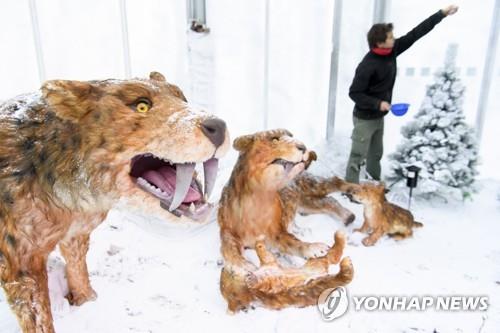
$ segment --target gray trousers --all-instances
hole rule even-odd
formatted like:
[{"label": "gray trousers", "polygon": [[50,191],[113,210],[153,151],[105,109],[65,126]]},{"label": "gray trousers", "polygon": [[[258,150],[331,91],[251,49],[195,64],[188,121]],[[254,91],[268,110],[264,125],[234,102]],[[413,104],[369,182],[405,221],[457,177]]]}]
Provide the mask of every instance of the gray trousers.
[{"label": "gray trousers", "polygon": [[347,165],[345,181],[355,183],[359,183],[359,179],[360,167],[366,159],[366,170],[371,177],[376,180],[380,180],[381,174],[381,170],[380,161],[383,155],[383,146],[384,118],[382,118],[367,120],[360,119],[353,116],[354,127],[351,137],[352,141],[351,150]]}]

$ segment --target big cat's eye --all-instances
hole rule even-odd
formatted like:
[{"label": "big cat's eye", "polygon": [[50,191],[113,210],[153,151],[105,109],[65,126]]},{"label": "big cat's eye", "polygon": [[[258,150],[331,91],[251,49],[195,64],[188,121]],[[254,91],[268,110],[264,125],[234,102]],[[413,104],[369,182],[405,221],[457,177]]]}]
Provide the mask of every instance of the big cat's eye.
[{"label": "big cat's eye", "polygon": [[152,104],[150,100],[146,98],[138,100],[135,104],[135,109],[137,112],[144,113],[148,112],[150,109]]}]

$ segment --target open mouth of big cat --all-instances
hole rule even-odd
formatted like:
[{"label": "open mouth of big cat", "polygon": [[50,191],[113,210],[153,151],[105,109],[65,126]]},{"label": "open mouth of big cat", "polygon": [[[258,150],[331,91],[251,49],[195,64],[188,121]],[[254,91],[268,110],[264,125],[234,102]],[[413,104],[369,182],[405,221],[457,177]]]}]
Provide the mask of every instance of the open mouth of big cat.
[{"label": "open mouth of big cat", "polygon": [[195,163],[174,163],[156,156],[150,153],[137,155],[132,158],[130,175],[141,189],[159,199],[160,206],[175,215],[179,217],[183,215],[195,220],[201,220],[205,218],[210,211],[212,206],[207,200],[213,189],[217,175],[218,165],[218,160],[215,158],[209,159],[203,162],[204,177],[204,183],[203,190],[201,184],[196,178]]},{"label": "open mouth of big cat", "polygon": [[271,164],[280,165],[282,166],[287,174],[297,165],[301,163],[303,163],[303,161],[294,162],[287,160],[279,158],[277,158],[271,162]]}]

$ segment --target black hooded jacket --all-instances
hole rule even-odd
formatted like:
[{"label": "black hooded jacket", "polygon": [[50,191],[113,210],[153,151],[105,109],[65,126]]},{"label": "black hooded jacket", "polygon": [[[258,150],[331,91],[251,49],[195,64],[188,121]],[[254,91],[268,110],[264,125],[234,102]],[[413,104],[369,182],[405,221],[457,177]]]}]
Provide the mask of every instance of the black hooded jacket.
[{"label": "black hooded jacket", "polygon": [[353,81],[350,87],[349,94],[350,98],[355,102],[354,112],[354,116],[361,119],[372,119],[381,118],[388,113],[379,111],[380,102],[385,101],[391,103],[392,95],[392,91],[395,83],[397,67],[396,58],[414,44],[413,43],[433,29],[445,16],[440,9],[405,35],[395,40],[392,52],[388,55],[378,55],[371,51],[367,53],[357,67]]}]

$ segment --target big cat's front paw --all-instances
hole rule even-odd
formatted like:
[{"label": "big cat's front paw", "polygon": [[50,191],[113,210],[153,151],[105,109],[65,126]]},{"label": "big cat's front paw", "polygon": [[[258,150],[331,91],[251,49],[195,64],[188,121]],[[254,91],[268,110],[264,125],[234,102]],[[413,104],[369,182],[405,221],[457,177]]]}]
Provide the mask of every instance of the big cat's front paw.
[{"label": "big cat's front paw", "polygon": [[71,291],[66,295],[66,299],[67,298],[69,303],[74,306],[79,306],[87,302],[91,301],[95,301],[97,298],[97,293],[91,288],[89,288],[85,290]]}]

